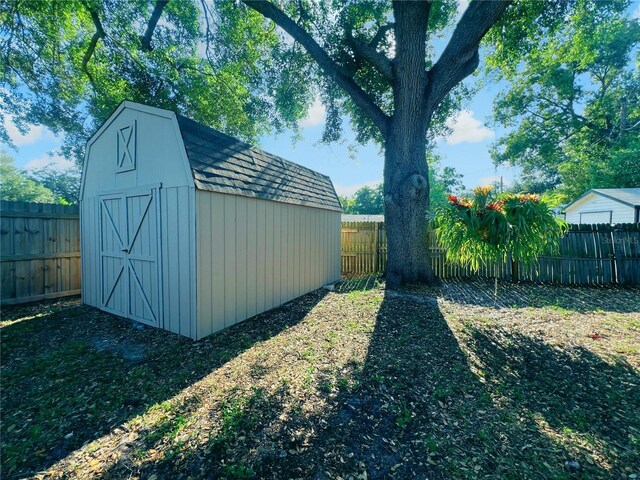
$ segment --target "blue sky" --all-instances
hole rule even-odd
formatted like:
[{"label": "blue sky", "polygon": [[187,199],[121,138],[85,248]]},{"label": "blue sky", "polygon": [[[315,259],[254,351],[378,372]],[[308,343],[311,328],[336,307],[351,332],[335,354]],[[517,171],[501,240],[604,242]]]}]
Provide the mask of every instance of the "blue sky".
[{"label": "blue sky", "polygon": [[[266,136],[261,139],[260,145],[263,149],[318,171],[331,177],[340,195],[351,195],[362,185],[373,185],[382,181],[383,158],[377,145],[357,146],[355,158],[349,154],[348,145],[355,145],[353,132],[346,128],[344,144],[322,145],[318,143],[322,133],[324,118],[324,108],[317,102],[311,109],[308,116],[301,124],[303,128],[303,139],[293,144],[292,135],[286,133],[276,137]],[[463,181],[467,188],[488,184],[501,176],[507,186],[518,177],[518,169],[502,166],[495,168],[489,156],[489,145],[506,132],[487,126],[494,98],[507,85],[500,83],[484,86],[471,100],[457,118],[452,120],[453,133],[446,138],[439,139],[437,148],[443,159],[442,166],[454,166],[464,176]],[[68,168],[72,166],[71,162],[58,156],[48,156],[62,141],[43,126],[34,126],[23,136],[10,122],[6,125],[12,139],[18,148],[17,152],[9,150],[19,168],[39,168],[51,163],[60,168]],[[629,9],[630,15],[636,18],[640,17],[640,2],[634,2]],[[441,49],[445,39],[436,44],[436,50]],[[465,81],[475,82],[473,77]]]},{"label": "blue sky", "polygon": [[[345,143],[327,146],[318,144],[323,130],[325,114],[323,106],[317,101],[312,107],[307,118],[301,122],[303,139],[294,143],[292,133],[286,133],[276,136],[264,136],[259,143],[263,149],[318,171],[331,177],[339,193],[350,195],[363,185],[373,185],[382,181],[383,158],[378,145],[358,146],[345,118]],[[503,175],[506,183],[510,183],[517,173],[512,168],[500,167],[496,170],[491,161],[488,152],[489,145],[495,140],[497,132],[484,125],[491,112],[492,101],[500,86],[484,87],[452,123],[453,132],[449,137],[438,140],[438,150],[443,156],[443,165],[453,166],[464,175],[464,182],[467,187],[490,183],[496,175]],[[71,162],[57,155],[49,156],[60,144],[62,138],[54,136],[46,127],[34,126],[23,136],[10,121],[6,125],[17,150],[8,153],[15,158],[17,167],[27,169],[40,168],[51,163],[62,169],[72,167]],[[349,154],[349,145],[357,147],[355,158]]]}]

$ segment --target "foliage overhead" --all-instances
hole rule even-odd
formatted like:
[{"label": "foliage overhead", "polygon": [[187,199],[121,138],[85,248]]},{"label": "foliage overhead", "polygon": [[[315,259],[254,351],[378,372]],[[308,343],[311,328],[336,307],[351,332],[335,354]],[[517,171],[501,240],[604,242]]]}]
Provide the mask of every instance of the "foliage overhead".
[{"label": "foliage overhead", "polygon": [[[320,98],[328,109],[323,141],[336,141],[341,137],[342,115],[348,114],[360,143],[373,139],[383,143],[379,129],[345,91],[311,58],[299,41],[295,41],[279,26],[242,2],[191,0],[156,0],[155,5],[145,0],[75,0],[44,2],[37,0],[9,0],[0,4],[0,71],[3,87],[0,91],[0,121],[9,114],[20,130],[38,123],[66,136],[60,153],[81,163],[85,139],[125,99],[171,109],[244,140],[255,142],[264,132],[298,130],[297,122],[302,119],[315,99]],[[346,2],[279,1],[276,5],[324,49],[345,76],[349,77],[387,116],[394,112],[394,98],[387,71],[397,50],[391,2],[377,0]],[[433,41],[447,36],[455,23],[458,5],[454,0],[445,0],[431,4],[426,27],[425,63],[428,68],[435,67],[437,58]],[[431,139],[446,132],[445,120],[471,93],[468,87],[458,82],[442,100],[434,113],[427,135]],[[527,34],[539,31],[539,16],[551,18],[568,7],[564,4],[553,9],[542,8],[538,2],[525,2],[527,6],[512,6],[511,15],[519,16],[518,28],[531,27]],[[12,144],[1,121],[0,137],[6,144]]]},{"label": "foliage overhead", "polygon": [[495,162],[522,166],[523,170],[523,189],[540,192],[559,186],[564,200],[572,199],[590,188],[627,187],[640,185],[640,75],[639,71],[640,21],[627,16],[628,1],[595,2],[580,0],[561,25],[548,27],[548,34],[538,39],[534,46],[525,41],[516,49],[519,59],[507,54],[496,43],[487,64],[498,77],[510,82],[510,88],[498,96],[494,106],[494,121],[512,131],[497,141],[492,153]]},{"label": "foliage overhead", "polygon": [[489,261],[506,261],[508,255],[526,265],[532,265],[540,255],[546,252],[552,252],[557,249],[557,242],[566,232],[566,223],[553,215],[548,206],[538,195],[505,193],[497,196],[491,194],[492,187],[477,187],[472,198],[449,196],[448,205],[439,209],[433,221],[437,238],[446,250],[449,261],[471,267],[475,272]]},{"label": "foliage overhead", "polygon": [[265,28],[262,16],[245,8],[239,8],[232,2],[216,2],[214,7],[209,2],[177,1],[157,1],[155,7],[146,0],[75,0],[47,2],[37,0],[11,1],[0,3],[0,71],[3,87],[0,91],[0,140],[12,145],[2,122],[9,114],[19,129],[26,129],[28,124],[43,124],[56,133],[65,132],[62,154],[81,162],[86,137],[124,100],[137,101],[177,111],[203,123],[249,141],[255,141],[265,131],[295,128],[312,99],[304,73],[308,60],[303,57],[299,46],[284,44],[274,28]]}]

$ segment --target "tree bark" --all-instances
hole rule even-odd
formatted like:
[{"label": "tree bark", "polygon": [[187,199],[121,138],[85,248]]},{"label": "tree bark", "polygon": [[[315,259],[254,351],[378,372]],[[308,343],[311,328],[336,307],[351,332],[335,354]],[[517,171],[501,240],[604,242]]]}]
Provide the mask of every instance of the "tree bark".
[{"label": "tree bark", "polygon": [[386,272],[386,282],[388,287],[395,288],[404,283],[433,282],[434,276],[430,265],[427,238],[427,213],[429,201],[428,167],[426,161],[426,143],[423,134],[412,134],[400,125],[392,125],[391,132],[388,136],[385,143],[384,198],[385,202],[385,226],[387,231],[388,253]]},{"label": "tree bark", "polygon": [[403,283],[432,282],[434,278],[430,265],[426,234],[429,197],[428,166],[426,162],[426,133],[432,113],[427,107],[427,76],[425,54],[426,26],[430,4],[423,2],[394,2],[394,10],[397,51],[394,63],[395,72],[393,84],[394,100],[394,112],[385,140],[384,189],[385,209],[385,220],[388,236],[388,261],[385,280],[391,289]]}]

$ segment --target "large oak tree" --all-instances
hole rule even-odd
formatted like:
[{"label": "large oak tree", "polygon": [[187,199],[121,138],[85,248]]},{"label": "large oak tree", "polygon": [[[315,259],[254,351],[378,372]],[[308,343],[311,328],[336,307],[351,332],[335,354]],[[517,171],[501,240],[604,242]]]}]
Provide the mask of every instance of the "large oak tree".
[{"label": "large oak tree", "polygon": [[462,81],[478,68],[480,43],[484,41],[509,61],[518,63],[517,52],[523,42],[532,46],[562,23],[564,13],[575,4],[596,4],[587,0],[548,3],[542,2],[471,1],[461,14],[455,1],[389,1],[299,0],[258,1],[156,0],[155,4],[144,0],[70,0],[63,2],[42,2],[38,0],[12,0],[0,4],[0,29],[3,87],[0,91],[2,110],[11,114],[19,126],[35,122],[66,133],[65,150],[80,156],[82,143],[90,130],[124,98],[174,109],[226,132],[251,141],[274,129],[294,128],[316,97],[321,96],[328,112],[324,141],[339,139],[342,115],[349,114],[359,142],[376,140],[385,151],[384,198],[389,244],[388,285],[431,279],[425,239],[429,191],[426,155],[430,142],[448,114],[458,105]]}]

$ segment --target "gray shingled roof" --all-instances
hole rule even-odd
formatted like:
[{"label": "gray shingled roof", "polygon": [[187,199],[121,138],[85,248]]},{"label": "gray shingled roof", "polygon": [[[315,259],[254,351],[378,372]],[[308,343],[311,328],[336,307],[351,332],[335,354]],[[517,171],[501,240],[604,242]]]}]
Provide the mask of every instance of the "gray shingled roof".
[{"label": "gray shingled roof", "polygon": [[178,114],[177,118],[193,174],[196,188],[209,191],[264,199],[337,211],[341,211],[341,205],[330,178],[319,173],[258,149]]}]

